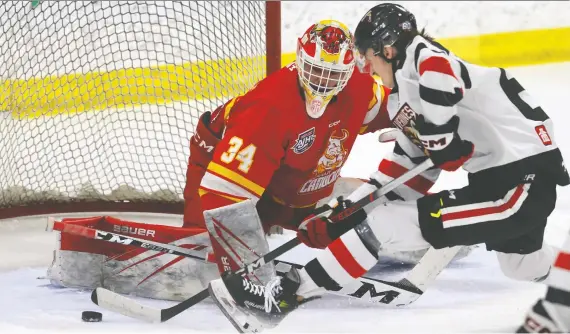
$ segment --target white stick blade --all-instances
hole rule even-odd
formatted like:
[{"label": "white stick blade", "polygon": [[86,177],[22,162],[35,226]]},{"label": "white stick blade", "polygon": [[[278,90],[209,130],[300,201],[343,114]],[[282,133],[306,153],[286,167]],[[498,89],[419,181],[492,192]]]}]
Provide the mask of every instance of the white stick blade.
[{"label": "white stick blade", "polygon": [[423,291],[426,289],[448,265],[459,251],[461,250],[462,246],[457,246],[440,249],[430,248],[415,267],[411,271],[406,278],[410,282]]},{"label": "white stick blade", "polygon": [[161,322],[161,310],[153,307],[143,305],[133,300],[104,288],[98,288],[95,290],[96,296],[96,300],[93,301],[101,307],[111,311],[113,311],[128,317],[134,318],[149,322]]}]

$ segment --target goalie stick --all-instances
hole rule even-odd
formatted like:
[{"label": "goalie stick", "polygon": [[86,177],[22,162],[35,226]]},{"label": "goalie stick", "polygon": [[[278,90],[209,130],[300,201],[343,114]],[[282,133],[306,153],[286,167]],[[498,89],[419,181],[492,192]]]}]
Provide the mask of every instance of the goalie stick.
[{"label": "goalie stick", "polygon": [[[164,309],[159,309],[143,305],[131,299],[103,288],[96,288],[92,294],[92,301],[102,307],[130,317],[153,322],[164,322],[186,310],[209,296],[207,289],[171,307]],[[407,297],[403,298],[397,305],[405,305],[416,300],[441,271],[457,253],[460,247],[456,247],[446,250],[436,250],[430,249],[426,255],[433,255],[429,259],[436,258],[436,263],[427,263],[421,260],[411,272],[409,276],[397,283],[388,282],[391,287],[401,289],[402,292],[408,292]],[[332,222],[337,222],[346,218],[362,208],[370,210],[377,205],[376,200],[417,175],[433,166],[432,161],[428,159],[424,162],[356,202],[352,206],[329,218]],[[299,238],[294,238],[237,271],[233,274],[250,273],[261,266],[274,259],[300,244]],[[448,255],[440,259],[432,254],[444,252]],[[352,296],[358,296],[361,292],[355,291]],[[376,282],[387,283],[377,279]],[[369,289],[372,295],[373,290]],[[365,292],[360,297],[364,296]]]}]

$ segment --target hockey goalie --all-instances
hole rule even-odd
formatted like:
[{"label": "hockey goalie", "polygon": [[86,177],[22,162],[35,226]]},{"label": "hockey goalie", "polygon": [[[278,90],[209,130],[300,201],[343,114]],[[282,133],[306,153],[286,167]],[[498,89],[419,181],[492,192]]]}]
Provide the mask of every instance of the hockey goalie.
[{"label": "hockey goalie", "polygon": [[[390,125],[386,109],[388,90],[370,75],[354,71],[353,36],[344,24],[333,20],[325,20],[314,24],[298,39],[297,60],[259,82],[246,94],[233,98],[215,110],[202,115],[190,141],[190,153],[184,193],[185,207],[183,227],[176,227],[122,220],[114,217],[98,217],[62,220],[66,224],[89,227],[146,240],[174,245],[210,255],[207,262],[103,240],[91,240],[68,233],[62,233],[48,275],[54,285],[88,288],[104,287],[116,292],[159,299],[182,300],[207,287],[223,271],[234,270],[270,250],[266,236],[275,226],[294,231],[306,217],[318,213],[334,198],[339,203],[364,182],[379,183],[377,179],[365,180],[340,177],[341,168],[346,161],[358,135],[388,129]],[[388,200],[414,199],[426,194],[437,176],[429,171],[409,182],[401,191],[388,193]],[[406,169],[393,162],[394,157],[388,157],[380,164],[378,173],[388,179],[398,177]],[[414,263],[427,248],[396,254],[382,249],[381,245],[374,251],[401,261]],[[255,272],[261,281],[273,276],[274,266],[270,263]]]}]

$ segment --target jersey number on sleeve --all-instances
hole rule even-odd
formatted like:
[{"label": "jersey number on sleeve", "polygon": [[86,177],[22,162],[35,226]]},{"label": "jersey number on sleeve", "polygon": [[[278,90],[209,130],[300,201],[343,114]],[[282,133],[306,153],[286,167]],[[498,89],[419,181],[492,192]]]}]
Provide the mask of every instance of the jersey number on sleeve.
[{"label": "jersey number on sleeve", "polygon": [[234,159],[241,162],[238,167],[239,170],[247,174],[251,167],[256,149],[256,145],[250,144],[241,150],[241,148],[243,145],[243,140],[237,136],[233,136],[229,142],[230,146],[228,150],[222,154],[220,158],[222,162],[227,164],[231,163]]}]

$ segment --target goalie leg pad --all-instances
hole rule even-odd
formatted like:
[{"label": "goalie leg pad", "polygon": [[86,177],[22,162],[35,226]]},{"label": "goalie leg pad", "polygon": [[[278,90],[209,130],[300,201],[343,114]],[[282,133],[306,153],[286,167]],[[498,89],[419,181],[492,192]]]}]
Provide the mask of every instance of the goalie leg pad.
[{"label": "goalie leg pad", "polygon": [[[254,261],[261,256],[269,252],[269,246],[258,214],[255,206],[251,200],[246,200],[241,202],[206,211],[203,213],[220,273],[230,270],[235,271],[245,264]],[[255,275],[252,279],[256,278],[265,283],[275,276],[274,266],[271,262],[255,270]]]},{"label": "goalie leg pad", "polygon": [[[118,293],[131,294],[135,296],[177,301],[185,299],[207,287],[208,283],[219,276],[214,264],[200,262],[192,259],[131,246],[99,240],[88,239],[67,233],[57,232],[58,245],[54,252],[54,258],[47,275],[53,285],[66,287],[94,289],[101,286]],[[99,216],[79,219],[69,218],[61,221],[67,224],[78,225],[163,243],[170,243],[174,245],[206,252],[210,250],[209,238],[205,229],[191,229],[127,221],[112,217]]]}]

